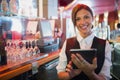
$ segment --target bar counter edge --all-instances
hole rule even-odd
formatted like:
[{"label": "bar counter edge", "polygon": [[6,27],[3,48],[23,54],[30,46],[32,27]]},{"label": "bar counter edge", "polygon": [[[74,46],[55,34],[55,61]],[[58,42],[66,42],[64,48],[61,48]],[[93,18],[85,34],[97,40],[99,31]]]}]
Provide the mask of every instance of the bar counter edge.
[{"label": "bar counter edge", "polygon": [[0,73],[0,80],[7,80],[19,75],[32,69],[32,63],[35,62],[36,62],[38,66],[40,66],[55,59],[58,58],[60,50],[56,50],[56,51],[49,53],[48,56],[47,56],[43,58],[38,59],[40,58],[38,57],[37,57],[31,60],[26,63],[20,64],[19,65],[15,67],[10,67],[12,68],[5,71],[4,69],[4,71]]}]

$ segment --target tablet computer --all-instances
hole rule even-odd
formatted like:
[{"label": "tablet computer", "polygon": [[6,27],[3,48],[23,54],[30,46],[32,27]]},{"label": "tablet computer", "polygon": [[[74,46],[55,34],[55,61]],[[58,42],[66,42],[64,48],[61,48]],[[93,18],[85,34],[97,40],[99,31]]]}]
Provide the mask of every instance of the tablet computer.
[{"label": "tablet computer", "polygon": [[[85,60],[91,64],[92,64],[93,59],[95,58],[97,53],[97,49],[93,48],[91,49],[70,49],[71,54],[76,54],[77,53],[81,55]],[[78,68],[74,65],[73,63],[73,68]]]}]

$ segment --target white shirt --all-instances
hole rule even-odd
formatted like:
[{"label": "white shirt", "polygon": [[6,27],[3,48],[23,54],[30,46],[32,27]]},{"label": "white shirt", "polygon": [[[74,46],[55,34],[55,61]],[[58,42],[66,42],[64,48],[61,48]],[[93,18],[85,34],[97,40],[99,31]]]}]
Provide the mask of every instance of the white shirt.
[{"label": "white shirt", "polygon": [[[110,68],[112,64],[111,59],[111,50],[112,50],[110,45],[108,41],[106,41],[105,52],[105,60],[102,68],[100,72],[100,74],[103,74],[105,76],[106,80],[109,80],[111,77],[110,72]],[[59,62],[56,68],[58,73],[62,71],[62,72],[66,70],[65,69],[67,64],[67,59],[65,51],[66,49],[66,40],[63,45],[62,49],[59,55]],[[85,38],[82,38],[78,33],[77,36],[77,41],[79,42],[81,49],[90,49],[93,41],[94,35],[95,34],[92,34],[89,36]]]}]

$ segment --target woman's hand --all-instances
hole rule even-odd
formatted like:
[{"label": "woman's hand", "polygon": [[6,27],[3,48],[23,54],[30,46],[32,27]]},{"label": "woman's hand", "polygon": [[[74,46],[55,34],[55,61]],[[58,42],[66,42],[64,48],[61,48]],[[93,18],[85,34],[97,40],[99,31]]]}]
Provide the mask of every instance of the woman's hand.
[{"label": "woman's hand", "polygon": [[69,61],[69,62],[66,68],[66,72],[68,72],[70,77],[70,79],[80,74],[81,72],[81,70],[79,69],[73,69],[72,65],[72,61]]},{"label": "woman's hand", "polygon": [[94,64],[91,64],[85,60],[84,59],[80,54],[72,54],[71,57],[72,61],[78,68],[79,69],[83,71],[89,78],[94,77],[92,76],[96,73],[94,72],[97,67],[97,62],[96,58],[94,58],[93,63]]}]

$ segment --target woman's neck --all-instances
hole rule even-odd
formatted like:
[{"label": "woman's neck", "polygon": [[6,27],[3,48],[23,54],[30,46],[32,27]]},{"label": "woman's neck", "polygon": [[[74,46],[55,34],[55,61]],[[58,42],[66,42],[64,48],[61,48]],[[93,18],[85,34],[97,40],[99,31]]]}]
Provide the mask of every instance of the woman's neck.
[{"label": "woman's neck", "polygon": [[87,33],[80,33],[80,35],[84,38],[85,38],[93,33],[91,32]]}]

